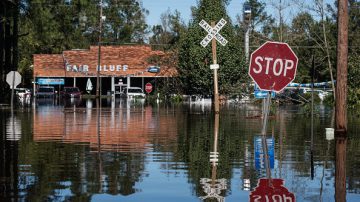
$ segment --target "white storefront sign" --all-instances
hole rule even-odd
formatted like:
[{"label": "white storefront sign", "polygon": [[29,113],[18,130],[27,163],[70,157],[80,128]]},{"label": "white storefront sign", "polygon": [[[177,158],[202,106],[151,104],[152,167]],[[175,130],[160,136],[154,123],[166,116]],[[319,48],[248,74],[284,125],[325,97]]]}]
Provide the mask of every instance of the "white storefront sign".
[{"label": "white storefront sign", "polygon": [[[98,70],[102,72],[112,72],[127,71],[128,67],[128,65],[101,65],[103,66],[99,66],[98,65],[96,70]],[[83,64],[85,65],[66,65],[66,71],[71,72],[88,72],[89,70],[89,65]]]}]

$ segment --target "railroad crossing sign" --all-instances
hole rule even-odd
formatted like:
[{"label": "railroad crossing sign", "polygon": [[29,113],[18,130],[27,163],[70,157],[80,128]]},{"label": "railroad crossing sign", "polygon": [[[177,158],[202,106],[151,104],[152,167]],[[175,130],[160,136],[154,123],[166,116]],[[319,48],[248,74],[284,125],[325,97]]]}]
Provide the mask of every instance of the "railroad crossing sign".
[{"label": "railroad crossing sign", "polygon": [[227,21],[222,18],[215,26],[215,27],[210,26],[205,20],[201,20],[199,24],[202,28],[208,32],[207,36],[202,40],[200,44],[204,47],[206,47],[214,37],[221,45],[225,46],[228,42],[219,32],[227,22]]},{"label": "railroad crossing sign", "polygon": [[10,89],[13,89],[17,87],[21,82],[21,74],[20,76],[19,72],[15,71],[11,71],[7,74],[6,79],[6,80],[10,87]]},{"label": "railroad crossing sign", "polygon": [[217,69],[219,69],[219,65],[217,64],[216,47],[216,39],[221,45],[225,46],[228,42],[219,32],[224,26],[227,22],[222,18],[215,26],[215,22],[211,22],[211,27],[205,20],[201,20],[199,24],[202,28],[208,32],[207,36],[199,43],[205,48],[212,40],[212,54],[213,64],[210,65],[210,69],[214,69],[214,97],[215,105],[214,103],[215,113],[219,113],[219,101],[218,86]]},{"label": "railroad crossing sign", "polygon": [[288,84],[294,80],[296,73],[298,58],[289,46],[287,43],[274,42],[269,41],[265,43],[251,54],[249,69],[249,75],[259,87],[262,90],[279,92],[283,90]]}]

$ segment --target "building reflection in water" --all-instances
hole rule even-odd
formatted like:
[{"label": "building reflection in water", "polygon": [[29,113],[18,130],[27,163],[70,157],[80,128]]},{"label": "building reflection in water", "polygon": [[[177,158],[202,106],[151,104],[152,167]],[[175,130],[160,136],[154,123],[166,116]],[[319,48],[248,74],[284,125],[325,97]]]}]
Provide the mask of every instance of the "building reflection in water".
[{"label": "building reflection in water", "polygon": [[215,199],[219,202],[225,202],[225,198],[226,197],[222,196],[222,192],[227,190],[227,180],[223,178],[221,179],[217,179],[217,169],[219,157],[218,146],[218,142],[219,120],[219,114],[215,114],[214,129],[214,139],[213,150],[210,154],[210,160],[212,168],[211,178],[202,178],[200,179],[200,183],[202,186],[203,191],[206,195],[204,196],[199,197],[204,201],[208,199]]},{"label": "building reflection in water", "polygon": [[[53,162],[42,161],[40,167],[50,164],[52,168],[59,168],[54,170],[50,169],[46,171],[51,174],[46,182],[40,181],[33,186],[44,184],[63,184],[68,188],[61,191],[69,191],[74,194],[72,200],[88,198],[95,194],[109,193],[113,195],[120,194],[125,196],[140,191],[135,188],[135,183],[141,181],[144,174],[146,153],[152,151],[155,145],[171,145],[172,141],[176,142],[177,132],[177,124],[176,117],[171,115],[164,115],[165,111],[154,112],[152,107],[133,106],[133,101],[117,102],[113,108],[100,108],[100,103],[87,100],[82,108],[70,106],[65,108],[55,107],[50,108],[38,106],[33,115],[33,138],[36,143],[47,142],[47,144],[39,144],[45,147],[49,144],[48,152],[56,152],[61,151],[60,155],[65,159],[75,156],[76,163],[71,161]],[[42,174],[34,172],[33,176],[42,176]],[[51,193],[44,193],[44,196],[49,197]],[[61,170],[65,166],[68,170]],[[48,189],[56,189],[54,186]]]},{"label": "building reflection in water", "polygon": [[155,132],[160,137],[160,141],[170,141],[176,139],[176,133],[177,125],[175,117],[173,119],[153,113],[153,107],[131,108],[131,102],[120,103],[120,108],[103,108],[99,110],[92,108],[93,104],[92,101],[86,101],[86,108],[53,108],[50,110],[38,108],[34,113],[34,135],[33,137],[35,141],[58,141],[68,143],[85,144],[89,144],[93,151],[98,151],[101,145],[101,151],[134,152],[142,152],[149,148],[149,145],[153,144],[152,140]]}]

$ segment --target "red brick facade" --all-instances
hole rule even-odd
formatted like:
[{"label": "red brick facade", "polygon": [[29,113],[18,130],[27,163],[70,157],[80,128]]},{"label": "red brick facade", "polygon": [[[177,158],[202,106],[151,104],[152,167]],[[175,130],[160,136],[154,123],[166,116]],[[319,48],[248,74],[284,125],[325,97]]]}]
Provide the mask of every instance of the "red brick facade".
[{"label": "red brick facade", "polygon": [[[113,76],[118,77],[129,75],[133,77],[172,77],[178,75],[175,67],[160,66],[160,72],[154,73],[147,72],[147,68],[150,66],[157,66],[157,64],[152,64],[149,59],[154,56],[163,57],[166,55],[161,51],[153,51],[150,46],[142,45],[125,45],[121,46],[101,46],[101,66],[100,75],[103,77]],[[98,57],[98,46],[92,46],[87,50],[69,50],[65,51],[61,54],[34,54],[34,78],[37,77],[95,77],[97,73]]]}]

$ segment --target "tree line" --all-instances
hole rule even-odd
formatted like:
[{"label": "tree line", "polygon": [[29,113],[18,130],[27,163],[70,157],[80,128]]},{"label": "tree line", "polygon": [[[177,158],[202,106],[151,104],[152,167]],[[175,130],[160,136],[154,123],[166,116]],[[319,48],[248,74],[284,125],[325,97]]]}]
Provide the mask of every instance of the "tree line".
[{"label": "tree line", "polygon": [[[32,55],[41,53],[45,54],[60,53],[64,50],[73,49],[85,49],[98,43],[100,6],[103,8],[103,15],[107,17],[102,26],[102,44],[149,44],[155,49],[166,51],[168,56],[164,62],[157,58],[151,58],[158,63],[174,66],[178,69],[179,74],[171,89],[177,93],[212,95],[212,72],[208,69],[211,62],[211,46],[204,48],[198,44],[207,33],[198,24],[201,20],[218,22],[223,17],[228,23],[220,32],[229,42],[225,47],[218,45],[219,81],[219,90],[221,94],[232,95],[239,95],[245,92],[250,79],[247,74],[247,65],[244,52],[244,37],[246,29],[250,27],[250,53],[266,41],[279,41],[288,43],[293,49],[299,58],[298,72],[295,82],[311,82],[311,57],[315,56],[315,81],[325,81],[336,80],[337,2],[327,4],[322,0],[305,1],[285,0],[274,0],[270,1],[254,0],[248,0],[251,7],[251,18],[250,23],[244,21],[240,11],[235,21],[230,19],[226,9],[231,0],[204,0],[198,1],[197,5],[191,8],[192,16],[188,23],[183,20],[179,11],[169,9],[162,13],[159,25],[149,26],[146,22],[146,17],[149,11],[144,8],[141,0],[103,0],[102,6],[98,0],[6,0],[1,3],[0,37],[1,43],[0,54],[1,82],[4,83],[5,74],[11,69],[17,69],[24,76],[23,85],[27,86],[31,85],[32,77]],[[359,0],[349,0],[349,102],[355,104],[359,102],[360,95],[358,74],[360,49],[359,28],[360,4]],[[7,85],[2,85],[2,94],[6,91]],[[298,11],[292,13],[286,12],[290,9]]]}]

